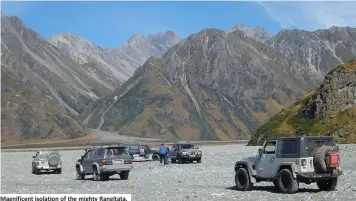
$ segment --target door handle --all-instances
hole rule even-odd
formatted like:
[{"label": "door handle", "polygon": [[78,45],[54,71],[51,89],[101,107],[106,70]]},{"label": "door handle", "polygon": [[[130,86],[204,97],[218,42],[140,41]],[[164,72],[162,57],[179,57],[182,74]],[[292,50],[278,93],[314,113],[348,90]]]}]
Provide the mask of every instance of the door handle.
[{"label": "door handle", "polygon": [[275,158],[274,155],[270,160],[272,163],[275,159]]}]

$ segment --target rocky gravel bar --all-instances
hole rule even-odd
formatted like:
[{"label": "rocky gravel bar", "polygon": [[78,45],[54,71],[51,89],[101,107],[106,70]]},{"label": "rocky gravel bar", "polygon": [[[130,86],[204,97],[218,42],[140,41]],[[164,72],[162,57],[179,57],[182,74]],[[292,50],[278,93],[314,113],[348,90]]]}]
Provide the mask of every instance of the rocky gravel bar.
[{"label": "rocky gravel bar", "polygon": [[149,200],[158,201],[196,200],[200,201],[219,200],[249,200],[253,201],[260,200],[306,200],[315,200],[326,201],[337,200],[348,201],[355,200],[356,194],[356,187],[355,183],[356,173],[356,145],[340,145],[341,162],[344,173],[339,179],[339,183],[336,191],[330,192],[320,192],[315,184],[306,185],[301,183],[299,193],[291,195],[281,194],[275,191],[272,183],[267,182],[263,182],[256,184],[253,190],[248,192],[240,192],[234,189],[234,165],[236,161],[244,157],[256,154],[259,147],[253,147],[239,144],[235,145],[207,146],[201,146],[203,153],[202,164],[171,164],[164,166],[159,165],[159,162],[140,162],[134,163],[134,168],[131,172],[128,181],[120,180],[118,175],[112,176],[109,181],[103,181],[97,182],[92,180],[92,176],[87,176],[85,181],[75,180],[75,165],[76,161],[84,152],[84,150],[76,151],[60,151],[63,162],[62,175],[44,173],[40,175],[35,175],[31,173],[31,162],[33,153],[29,152],[7,152],[1,153],[1,193],[50,194],[64,193],[79,194],[103,194],[107,193],[124,194],[132,194],[133,201],[145,201]]}]

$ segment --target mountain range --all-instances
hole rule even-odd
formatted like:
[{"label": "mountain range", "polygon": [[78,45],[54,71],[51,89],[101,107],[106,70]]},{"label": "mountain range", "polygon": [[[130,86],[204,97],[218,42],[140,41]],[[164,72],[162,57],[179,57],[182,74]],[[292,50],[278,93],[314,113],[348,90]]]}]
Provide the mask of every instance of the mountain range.
[{"label": "mountain range", "polygon": [[50,138],[81,136],[86,132],[85,127],[112,131],[124,135],[193,140],[210,140],[247,139],[262,124],[286,107],[297,101],[322,83],[325,75],[333,68],[354,58],[356,54],[356,28],[338,27],[311,32],[299,30],[282,30],[273,37],[260,27],[248,27],[240,23],[230,30],[204,29],[183,39],[175,33],[170,31],[144,36],[134,35],[120,47],[111,49],[104,49],[81,37],[70,33],[56,35],[46,40],[31,29],[26,27],[18,17],[8,17],[1,14],[2,104],[2,134],[3,140],[19,139]]},{"label": "mountain range", "polygon": [[[141,68],[137,69],[132,77],[107,97],[96,102],[87,110],[79,116],[88,127],[121,133],[123,135],[133,135],[147,137],[159,137],[173,139],[202,140],[218,140],[247,139],[263,123],[282,109],[300,99],[305,94],[313,90],[319,86],[332,66],[354,58],[356,43],[355,28],[334,28],[310,32],[295,30],[283,30],[275,36],[271,37],[259,28],[247,28],[240,24],[231,30],[225,31],[214,29],[205,29],[186,38],[172,48],[161,58],[149,58]],[[304,37],[307,42],[300,39]]]}]

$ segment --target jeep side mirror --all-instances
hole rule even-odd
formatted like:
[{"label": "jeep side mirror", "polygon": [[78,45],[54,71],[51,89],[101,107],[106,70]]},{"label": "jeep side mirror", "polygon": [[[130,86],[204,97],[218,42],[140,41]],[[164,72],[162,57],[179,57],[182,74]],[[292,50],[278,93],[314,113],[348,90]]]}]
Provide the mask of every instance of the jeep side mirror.
[{"label": "jeep side mirror", "polygon": [[35,158],[35,156],[32,156],[32,158]]},{"label": "jeep side mirror", "polygon": [[258,150],[259,156],[262,156],[263,154],[262,148],[259,148]]}]

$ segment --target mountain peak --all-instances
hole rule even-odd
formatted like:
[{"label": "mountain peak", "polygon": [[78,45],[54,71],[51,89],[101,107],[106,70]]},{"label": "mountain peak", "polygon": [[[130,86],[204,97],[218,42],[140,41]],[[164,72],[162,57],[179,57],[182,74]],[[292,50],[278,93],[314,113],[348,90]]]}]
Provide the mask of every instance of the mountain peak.
[{"label": "mountain peak", "polygon": [[246,28],[246,26],[243,22],[239,22],[231,29],[235,29],[240,30]]},{"label": "mountain peak", "polygon": [[62,41],[64,40],[72,42],[77,41],[78,43],[78,41],[82,42],[91,43],[90,41],[80,36],[73,33],[61,33],[54,35],[47,39],[51,42],[56,41]]},{"label": "mountain peak", "polygon": [[250,27],[245,25],[244,23],[240,22],[236,24],[229,32],[237,30],[244,32],[246,35],[247,36],[261,42],[263,42],[271,38],[271,35],[266,31],[264,29],[257,26],[255,27]]}]

